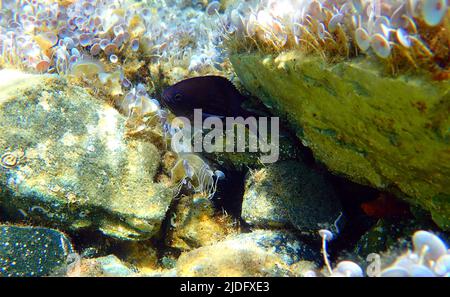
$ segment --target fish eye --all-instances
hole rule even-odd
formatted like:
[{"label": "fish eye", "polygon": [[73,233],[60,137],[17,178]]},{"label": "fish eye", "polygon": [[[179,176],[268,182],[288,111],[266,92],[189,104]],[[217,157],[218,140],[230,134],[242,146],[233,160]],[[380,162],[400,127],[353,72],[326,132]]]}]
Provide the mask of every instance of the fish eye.
[{"label": "fish eye", "polygon": [[175,100],[179,101],[181,98],[182,97],[180,93],[178,93],[174,96]]}]

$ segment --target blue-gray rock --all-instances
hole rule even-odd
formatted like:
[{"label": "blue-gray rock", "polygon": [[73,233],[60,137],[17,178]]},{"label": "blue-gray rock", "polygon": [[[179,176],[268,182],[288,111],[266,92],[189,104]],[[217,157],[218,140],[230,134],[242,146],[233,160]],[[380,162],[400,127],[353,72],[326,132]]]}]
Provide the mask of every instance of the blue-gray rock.
[{"label": "blue-gray rock", "polygon": [[52,229],[36,227],[16,226],[10,226],[2,225],[0,228],[0,276],[7,277],[46,276],[52,274],[66,265],[66,260],[73,250],[70,240],[62,233],[56,230]]}]

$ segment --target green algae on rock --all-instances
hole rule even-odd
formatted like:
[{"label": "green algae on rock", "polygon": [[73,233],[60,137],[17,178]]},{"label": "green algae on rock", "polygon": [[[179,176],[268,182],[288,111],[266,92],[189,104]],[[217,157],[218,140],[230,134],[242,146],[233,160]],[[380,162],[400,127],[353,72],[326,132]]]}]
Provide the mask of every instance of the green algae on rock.
[{"label": "green algae on rock", "polygon": [[27,226],[16,226],[0,225],[0,276],[7,277],[23,277],[28,276],[32,277],[47,276],[64,266],[70,254],[74,252],[72,245],[70,241],[65,234],[53,229]]},{"label": "green algae on rock", "polygon": [[74,230],[87,227],[100,230],[105,234],[123,239],[147,239],[157,232],[173,197],[172,190],[154,180],[160,165],[160,152],[153,143],[125,138],[125,119],[112,107],[88,94],[84,89],[70,84],[63,78],[47,75],[30,75],[8,70],[1,70],[0,77],[2,87],[0,93],[0,153],[3,157],[0,169],[0,203],[11,217],[24,216],[25,218],[55,224],[58,228]]},{"label": "green algae on rock", "polygon": [[441,228],[450,230],[450,116],[450,81],[432,82],[425,77],[404,75],[395,78],[386,76],[380,66],[368,59],[358,59],[329,66],[319,58],[303,55],[295,50],[274,56],[257,54],[236,54],[230,57],[235,70],[245,87],[262,101],[278,115],[286,117],[304,144],[311,148],[316,158],[325,164],[334,172],[348,177],[355,182],[394,192],[413,204],[418,205],[431,212],[434,220]]},{"label": "green algae on rock", "polygon": [[242,206],[242,219],[250,224],[261,228],[274,227],[280,228],[292,226],[304,233],[316,232],[320,229],[335,229],[335,222],[342,216],[342,206],[333,189],[324,176],[314,171],[301,162],[291,161],[285,161],[272,164],[262,169],[253,171],[248,174]]}]

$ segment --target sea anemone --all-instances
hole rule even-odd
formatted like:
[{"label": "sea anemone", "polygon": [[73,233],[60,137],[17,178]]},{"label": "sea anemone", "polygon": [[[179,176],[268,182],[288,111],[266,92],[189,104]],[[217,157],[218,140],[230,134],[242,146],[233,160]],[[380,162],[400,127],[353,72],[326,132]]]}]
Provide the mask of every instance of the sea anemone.
[{"label": "sea anemone", "polygon": [[212,169],[202,158],[195,154],[180,154],[177,162],[171,171],[172,182],[177,185],[175,195],[179,193],[184,186],[196,193],[201,193],[205,195],[209,198],[212,198],[216,192],[218,181],[225,177],[222,171]]},{"label": "sea anemone", "polygon": [[275,53],[287,50],[297,50],[321,56],[328,62],[340,61],[358,56],[362,52],[366,55],[372,55],[380,59],[383,64],[396,72],[404,70],[422,68],[434,74],[447,71],[450,64],[448,57],[450,36],[447,0],[429,0],[405,1],[383,0],[379,1],[371,0],[336,1],[324,0],[285,0],[281,1],[263,0],[261,1],[248,1],[228,9],[223,20],[223,30],[227,47],[233,53],[252,51]]}]

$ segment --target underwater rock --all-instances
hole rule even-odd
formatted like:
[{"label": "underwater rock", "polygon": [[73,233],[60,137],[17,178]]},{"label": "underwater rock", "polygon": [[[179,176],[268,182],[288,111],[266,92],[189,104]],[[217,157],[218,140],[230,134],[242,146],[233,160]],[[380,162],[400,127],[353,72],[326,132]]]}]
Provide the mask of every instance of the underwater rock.
[{"label": "underwater rock", "polygon": [[0,228],[0,276],[5,277],[23,277],[28,276],[33,277],[50,275],[56,270],[60,269],[65,263],[69,254],[73,253],[73,249],[70,241],[65,234],[53,229],[27,226],[12,226],[2,225]]},{"label": "underwater rock", "polygon": [[159,257],[160,252],[155,244],[155,240],[153,239],[143,241],[124,241],[119,244],[121,245],[114,245],[114,249],[109,251],[118,257],[129,266],[131,265],[133,269],[137,271],[141,274],[150,274],[160,272]]},{"label": "underwater rock", "polygon": [[407,201],[413,204],[418,204],[431,213],[435,222],[441,227],[448,230],[450,226],[450,184],[448,180],[450,173],[449,129],[450,81],[429,81],[426,77],[401,75],[395,78],[386,76],[380,66],[368,59],[355,59],[349,62],[342,62],[331,66],[324,63],[322,59],[313,57],[306,57],[299,52],[291,51],[276,56],[256,54],[236,54],[230,58],[237,74],[246,88],[261,100],[278,115],[288,120],[304,144],[311,148],[316,158],[327,165],[331,171],[345,176],[356,182],[399,194]]},{"label": "underwater rock", "polygon": [[301,162],[293,161],[286,161],[273,164],[259,170],[251,171],[247,177],[241,216],[247,223],[261,228],[268,227],[282,227],[293,226],[304,233],[315,232],[320,229],[335,228],[334,224],[342,213],[342,206],[333,189],[324,176],[314,171]]},{"label": "underwater rock", "polygon": [[354,249],[354,253],[364,259],[371,253],[381,253],[383,252],[395,255],[395,251],[405,249],[408,245],[411,235],[414,231],[422,229],[425,230],[430,230],[435,229],[432,223],[422,219],[412,218],[407,219],[389,218],[391,219],[385,218],[386,219],[381,219],[359,239]]},{"label": "underwater rock", "polygon": [[157,232],[173,197],[172,190],[160,183],[154,182],[161,160],[161,153],[153,143],[125,138],[125,119],[112,106],[93,97],[82,88],[69,84],[65,79],[48,75],[30,75],[3,69],[0,73],[0,153],[1,157],[0,170],[0,204],[10,217],[52,223],[62,229],[76,230],[82,228],[98,229],[108,235],[121,239],[139,240],[149,238]]},{"label": "underwater rock", "polygon": [[[245,152],[223,152],[203,153],[209,159],[227,168],[232,168],[239,171],[244,171],[249,168],[260,168],[264,166],[261,162],[261,157],[270,155],[267,153],[263,153],[259,152],[255,153],[249,151],[248,139],[245,145]],[[296,142],[295,136],[288,135],[285,131],[281,130],[279,137],[279,152],[278,161],[293,160],[301,157],[303,153],[298,147]],[[237,137],[233,140],[237,143]],[[228,138],[224,137],[225,141]]]},{"label": "underwater rock", "polygon": [[140,272],[138,276],[141,277],[175,277],[177,276],[175,267],[171,269],[165,269],[155,270],[147,272]]},{"label": "underwater rock", "polygon": [[217,215],[211,200],[204,197],[183,196],[178,203],[171,220],[171,231],[166,241],[169,246],[183,250],[189,250],[203,246],[214,244],[224,239],[228,235],[234,233],[232,217],[224,215]]},{"label": "underwater rock", "polygon": [[[446,234],[439,232],[430,232],[428,227],[424,230],[417,229],[423,223],[414,220],[395,222],[387,220],[380,220],[374,228],[364,235],[358,244],[357,248],[353,254],[358,256],[362,268],[367,271],[367,276],[396,277],[448,277],[448,267],[449,251],[447,247],[448,237]],[[379,250],[375,250],[369,254],[367,250],[364,254],[364,249],[375,249],[378,245]],[[416,230],[412,235],[407,233]]]},{"label": "underwater rock", "polygon": [[136,272],[134,271],[126,265],[118,258],[114,255],[108,255],[108,256],[90,259],[83,259],[76,265],[72,269],[68,274],[68,276],[85,277],[126,277],[135,276]]},{"label": "underwater rock", "polygon": [[320,257],[320,254],[316,252],[308,246],[298,240],[290,234],[285,232],[256,230],[251,233],[238,235],[216,244],[199,248],[181,255],[177,263],[177,276],[188,276],[203,277],[201,276],[216,277],[273,276],[293,276],[300,275],[302,271],[310,269],[314,266],[314,261]]}]

